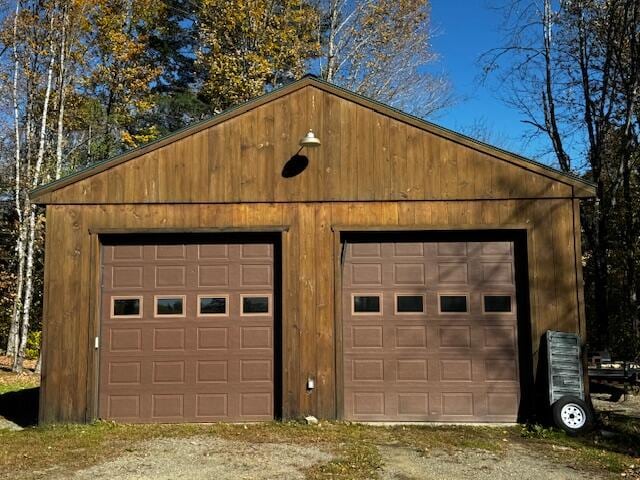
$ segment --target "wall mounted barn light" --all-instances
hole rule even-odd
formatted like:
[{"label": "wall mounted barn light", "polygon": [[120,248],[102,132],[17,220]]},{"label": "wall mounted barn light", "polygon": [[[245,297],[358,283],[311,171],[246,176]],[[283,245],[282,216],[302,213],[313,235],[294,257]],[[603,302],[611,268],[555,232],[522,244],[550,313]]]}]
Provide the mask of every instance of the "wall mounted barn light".
[{"label": "wall mounted barn light", "polygon": [[299,144],[301,148],[307,147],[314,148],[320,146],[321,142],[319,138],[315,136],[314,132],[310,129],[306,135],[300,140]]}]

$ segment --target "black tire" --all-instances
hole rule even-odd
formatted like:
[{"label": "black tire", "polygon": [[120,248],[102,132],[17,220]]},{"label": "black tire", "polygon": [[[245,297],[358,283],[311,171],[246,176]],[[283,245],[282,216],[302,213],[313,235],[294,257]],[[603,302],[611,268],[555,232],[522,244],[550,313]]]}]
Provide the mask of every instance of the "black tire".
[{"label": "black tire", "polygon": [[562,429],[570,436],[575,436],[586,433],[593,428],[594,414],[586,402],[577,397],[571,396],[564,396],[553,404],[552,409],[553,420],[556,426]]}]

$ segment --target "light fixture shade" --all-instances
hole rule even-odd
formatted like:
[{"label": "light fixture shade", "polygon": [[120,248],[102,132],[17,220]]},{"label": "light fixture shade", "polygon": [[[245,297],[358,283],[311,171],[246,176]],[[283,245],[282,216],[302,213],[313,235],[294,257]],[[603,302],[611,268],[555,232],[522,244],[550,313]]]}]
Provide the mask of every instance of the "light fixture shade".
[{"label": "light fixture shade", "polygon": [[321,143],[320,139],[316,137],[312,130],[308,130],[310,131],[300,140],[299,145],[302,147],[317,147],[321,145]]}]

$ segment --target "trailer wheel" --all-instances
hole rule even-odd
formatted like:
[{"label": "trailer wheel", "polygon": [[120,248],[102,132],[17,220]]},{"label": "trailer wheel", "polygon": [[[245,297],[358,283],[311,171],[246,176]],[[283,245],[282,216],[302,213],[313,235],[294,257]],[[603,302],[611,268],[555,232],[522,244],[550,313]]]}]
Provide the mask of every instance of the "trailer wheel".
[{"label": "trailer wheel", "polygon": [[578,397],[570,396],[564,396],[554,403],[552,407],[553,419],[555,424],[569,435],[576,436],[588,432],[593,427],[593,413],[586,403]]}]

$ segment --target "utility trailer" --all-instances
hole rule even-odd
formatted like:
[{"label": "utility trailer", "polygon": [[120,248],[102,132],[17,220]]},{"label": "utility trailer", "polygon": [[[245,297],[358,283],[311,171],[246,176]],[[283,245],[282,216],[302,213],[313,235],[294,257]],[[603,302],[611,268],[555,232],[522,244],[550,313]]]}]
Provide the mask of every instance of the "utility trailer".
[{"label": "utility trailer", "polygon": [[591,358],[588,368],[589,383],[592,391],[599,391],[611,393],[613,400],[617,400],[624,394],[635,389],[640,388],[640,362],[636,361],[613,361],[605,355],[596,355]]}]

